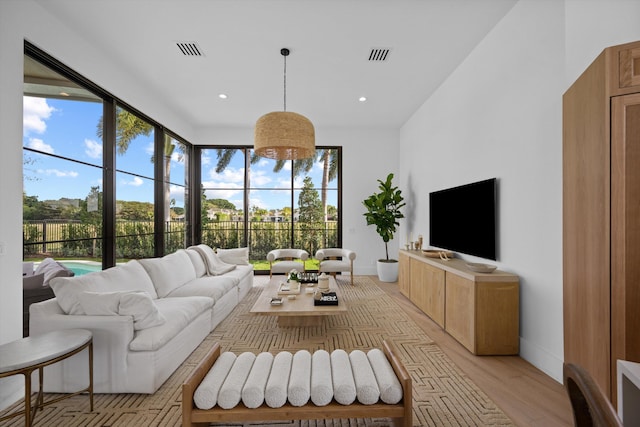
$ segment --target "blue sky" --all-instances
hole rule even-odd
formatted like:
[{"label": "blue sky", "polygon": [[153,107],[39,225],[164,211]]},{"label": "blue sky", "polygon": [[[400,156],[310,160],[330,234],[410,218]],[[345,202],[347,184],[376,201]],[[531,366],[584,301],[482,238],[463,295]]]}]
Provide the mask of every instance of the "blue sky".
[{"label": "blue sky", "polygon": [[[71,158],[93,165],[102,166],[102,141],[97,135],[97,125],[102,114],[102,104],[67,100],[24,97],[23,124],[23,146],[35,149],[42,152]],[[102,174],[101,169],[40,154],[25,151],[25,158],[33,159],[33,164],[24,164],[24,190],[28,196],[37,195],[40,201],[65,197],[85,199],[92,186],[99,186],[102,191]],[[116,176],[116,198],[120,200],[153,202],[153,184],[151,180],[153,176],[153,165],[151,158],[153,151],[153,135],[140,136],[133,141],[124,155],[116,155],[116,169],[142,176],[142,177],[121,173]],[[279,209],[290,204],[290,174],[289,164],[279,173],[273,173],[274,160],[262,159],[257,164],[251,165],[250,183],[253,188],[258,188],[250,193],[250,205],[268,209]],[[234,156],[230,165],[220,174],[214,173],[217,159],[215,150],[204,150],[202,161],[202,180],[205,188],[216,188],[206,192],[207,198],[222,198],[234,203],[238,209],[242,209],[242,194],[244,171],[244,159],[240,152]],[[184,206],[183,188],[185,168],[178,155],[174,154],[171,164],[171,182],[178,185],[171,185],[171,196],[176,202],[176,206]],[[317,162],[309,173],[316,187],[321,187],[322,164]],[[337,205],[337,190],[329,191],[329,205]],[[302,188],[303,176],[295,179],[295,188]],[[210,143],[224,145],[226,141],[210,141]],[[296,206],[299,191],[294,191]],[[332,182],[329,187],[335,188],[338,183]]]}]

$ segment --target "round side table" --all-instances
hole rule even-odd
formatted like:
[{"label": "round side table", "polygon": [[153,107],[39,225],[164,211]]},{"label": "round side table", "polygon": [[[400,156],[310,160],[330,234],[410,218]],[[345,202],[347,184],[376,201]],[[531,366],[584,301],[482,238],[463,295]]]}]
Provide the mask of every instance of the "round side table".
[{"label": "round side table", "polygon": [[[85,392],[89,392],[91,412],[93,409],[93,348],[91,331],[80,329],[71,329],[50,332],[27,337],[0,345],[0,378],[21,374],[25,376],[25,389],[24,410],[12,413],[1,418],[0,421],[24,414],[25,418],[25,426],[30,427],[38,409],[65,399]],[[44,402],[43,397],[43,368],[72,356],[85,349],[89,351],[89,384],[87,388]],[[39,389],[35,403],[31,405],[31,374],[37,369],[39,373]]]}]

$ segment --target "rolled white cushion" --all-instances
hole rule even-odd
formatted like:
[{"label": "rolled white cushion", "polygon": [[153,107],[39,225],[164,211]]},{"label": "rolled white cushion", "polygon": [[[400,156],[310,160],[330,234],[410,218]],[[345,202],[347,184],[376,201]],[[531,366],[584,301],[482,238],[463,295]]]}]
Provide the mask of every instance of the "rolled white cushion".
[{"label": "rolled white cushion", "polygon": [[256,358],[251,369],[251,371],[246,381],[242,390],[242,400],[245,406],[249,408],[256,408],[262,405],[264,401],[266,384],[269,377],[274,357],[271,353],[265,352],[261,352]]},{"label": "rolled white cushion", "polygon": [[380,397],[380,393],[376,378],[367,356],[362,350],[353,350],[349,355],[352,370],[356,389],[356,395],[359,402],[363,404],[368,405],[378,402]]},{"label": "rolled white cushion", "polygon": [[310,397],[311,358],[311,354],[305,350],[301,350],[296,352],[293,358],[288,388],[288,399],[292,406],[302,406],[306,404]]},{"label": "rolled white cushion", "polygon": [[273,361],[271,371],[265,389],[265,401],[268,406],[274,408],[282,407],[286,403],[287,397],[287,390],[292,364],[293,354],[287,351],[283,351],[276,354]]},{"label": "rolled white cushion", "polygon": [[234,407],[240,402],[242,389],[251,370],[253,364],[256,358],[256,354],[249,352],[244,352],[237,357],[232,367],[220,389],[218,396],[218,405],[224,409],[230,409]]},{"label": "rolled white cushion", "polygon": [[341,349],[336,349],[331,354],[331,368],[333,384],[334,397],[337,402],[344,405],[348,405],[354,402],[356,398],[356,389],[350,362],[348,353]]},{"label": "rolled white cushion", "polygon": [[194,393],[194,402],[199,409],[210,409],[216,405],[218,394],[221,387],[233,365],[237,357],[234,353],[228,352],[223,352],[215,362]]},{"label": "rolled white cushion", "polygon": [[313,353],[311,369],[311,401],[317,406],[324,406],[331,402],[333,398],[333,385],[331,377],[331,361],[330,354],[324,350],[318,350]]},{"label": "rolled white cushion", "polygon": [[383,402],[389,404],[396,404],[402,399],[403,393],[402,387],[391,365],[383,352],[379,349],[371,349],[367,354],[371,366],[374,372],[380,392],[380,397]]}]

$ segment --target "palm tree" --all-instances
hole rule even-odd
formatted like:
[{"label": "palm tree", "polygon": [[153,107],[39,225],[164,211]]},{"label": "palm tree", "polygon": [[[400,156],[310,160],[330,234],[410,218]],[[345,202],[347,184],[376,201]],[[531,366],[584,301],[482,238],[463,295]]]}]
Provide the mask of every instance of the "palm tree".
[{"label": "palm tree", "polygon": [[[126,110],[117,106],[116,117],[116,142],[117,152],[120,156],[126,153],[132,141],[142,135],[149,136],[154,129],[152,125]],[[170,210],[170,186],[167,184],[170,180],[171,159],[177,143],[181,148],[183,154],[185,150],[184,144],[180,141],[174,140],[169,136],[165,134],[163,159],[164,161],[164,177],[167,183],[164,184],[164,219],[165,223],[171,221]],[[103,138],[103,117],[101,117],[97,126],[97,136]],[[180,154],[178,161],[183,161],[184,155]],[[154,156],[151,156],[151,163],[155,162]]]},{"label": "palm tree", "polygon": [[[216,149],[217,161],[215,172],[219,174],[227,168],[231,161],[234,156],[239,150],[238,148],[225,148],[221,149]],[[261,158],[254,153],[252,153],[250,159],[246,176],[247,176],[247,180],[245,188],[250,188],[250,184],[249,180],[250,174],[250,165],[257,163],[259,160]]]},{"label": "palm tree", "polygon": [[[294,160],[293,163],[293,173],[294,177],[300,176],[303,173],[308,173],[312,168],[316,160],[323,162],[323,173],[321,189],[321,197],[324,221],[326,223],[328,215],[327,214],[327,191],[328,183],[337,177],[337,150],[331,149],[316,149],[316,156],[304,159]],[[283,168],[287,161],[288,160],[277,160],[274,166],[274,172],[278,172]]]}]

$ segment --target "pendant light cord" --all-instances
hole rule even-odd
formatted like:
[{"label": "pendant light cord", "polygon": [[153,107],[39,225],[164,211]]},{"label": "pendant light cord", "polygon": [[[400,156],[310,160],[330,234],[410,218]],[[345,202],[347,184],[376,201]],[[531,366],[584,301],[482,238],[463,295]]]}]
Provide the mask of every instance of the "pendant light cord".
[{"label": "pendant light cord", "polygon": [[285,53],[284,58],[284,110],[286,113],[286,60],[287,56]]}]

